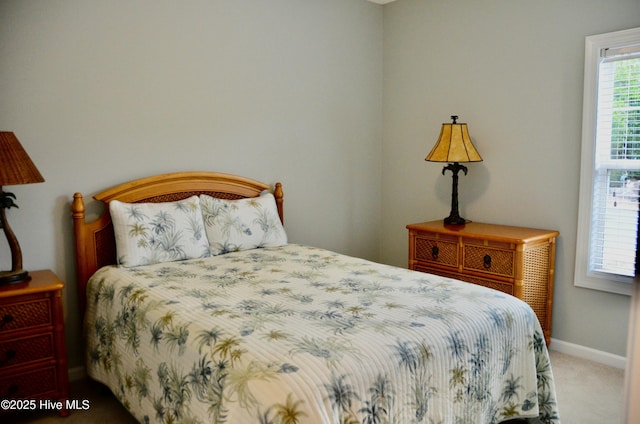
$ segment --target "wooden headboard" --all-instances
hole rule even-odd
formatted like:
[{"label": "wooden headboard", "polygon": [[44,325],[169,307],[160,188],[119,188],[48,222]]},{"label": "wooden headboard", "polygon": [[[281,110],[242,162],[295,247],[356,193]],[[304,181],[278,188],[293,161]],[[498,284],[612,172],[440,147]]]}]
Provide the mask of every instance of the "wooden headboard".
[{"label": "wooden headboard", "polygon": [[[81,316],[84,316],[86,297],[85,293],[88,280],[98,269],[104,266],[116,264],[116,255],[115,238],[108,206],[111,199],[129,203],[150,202],[165,202],[181,200],[194,195],[207,194],[214,197],[225,199],[236,199],[256,197],[265,190],[272,190],[270,185],[251,179],[229,174],[210,172],[179,172],[153,176],[124,183],[92,196],[94,199],[105,203],[104,212],[92,222],[86,222],[84,201],[81,193],[75,192],[72,204],[76,258],[78,293]],[[273,190],[280,218],[283,223],[283,193],[281,183],[276,183]]]}]

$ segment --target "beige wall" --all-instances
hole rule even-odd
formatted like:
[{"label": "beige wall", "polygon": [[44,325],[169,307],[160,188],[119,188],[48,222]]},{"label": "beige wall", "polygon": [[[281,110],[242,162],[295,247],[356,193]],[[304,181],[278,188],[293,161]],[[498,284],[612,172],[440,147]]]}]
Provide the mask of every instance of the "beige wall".
[{"label": "beige wall", "polygon": [[[71,367],[81,365],[69,203],[75,190],[90,195],[123,181],[158,173],[187,170],[210,170],[243,175],[268,182],[283,181],[285,192],[285,223],[291,241],[321,246],[371,259],[377,257],[380,208],[380,163],[382,120],[382,6],[362,0],[268,0],[198,0],[182,1],[120,0],[88,1],[76,0],[7,0],[0,2],[0,129],[14,131],[46,179],[46,183],[8,188],[18,196],[19,209],[11,209],[7,216],[22,245],[25,269],[51,268],[68,283],[64,296]],[[10,268],[4,240],[0,239],[0,266]]]},{"label": "beige wall", "polygon": [[436,139],[442,122],[449,122],[449,115],[456,114],[469,125],[470,134],[485,162],[470,165],[468,176],[460,175],[460,214],[470,220],[559,230],[553,327],[553,338],[624,356],[626,349],[629,297],[573,287],[578,195],[585,36],[640,26],[640,3],[636,0],[544,0],[532,2],[505,0],[484,1],[466,0],[447,1],[401,0],[384,6],[384,123],[383,136],[381,260],[396,265],[406,265],[407,236],[404,227],[407,223],[439,219],[447,216],[450,208],[451,173],[441,176],[442,165],[423,161]]}]

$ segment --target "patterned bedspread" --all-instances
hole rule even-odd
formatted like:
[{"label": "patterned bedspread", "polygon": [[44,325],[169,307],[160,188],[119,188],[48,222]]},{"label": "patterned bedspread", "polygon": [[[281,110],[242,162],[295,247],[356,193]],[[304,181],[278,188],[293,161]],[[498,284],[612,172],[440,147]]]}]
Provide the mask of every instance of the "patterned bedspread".
[{"label": "patterned bedspread", "polygon": [[532,417],[529,422],[559,423],[552,372],[540,325],[528,305],[513,297],[475,285],[362,260],[311,247],[292,245],[282,247],[248,250],[208,258],[130,268],[105,267],[96,273],[89,284],[85,325],[88,374],[106,384],[140,422],[261,423],[393,423],[462,424],[497,423],[516,417]]}]

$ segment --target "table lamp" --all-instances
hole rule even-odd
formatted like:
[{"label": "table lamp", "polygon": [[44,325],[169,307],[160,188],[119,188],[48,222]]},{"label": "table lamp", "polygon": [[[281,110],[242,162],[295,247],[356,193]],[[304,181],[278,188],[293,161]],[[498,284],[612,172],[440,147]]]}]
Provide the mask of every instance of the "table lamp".
[{"label": "table lamp", "polygon": [[471,141],[466,123],[457,123],[458,116],[451,116],[453,123],[443,123],[440,135],[434,147],[425,159],[426,161],[439,162],[446,162],[449,164],[443,168],[442,173],[444,176],[446,170],[452,171],[453,177],[453,181],[451,207],[450,215],[444,219],[444,224],[459,225],[465,224],[466,220],[459,215],[458,206],[458,171],[463,170],[466,176],[468,168],[460,163],[479,162],[483,160]]},{"label": "table lamp", "polygon": [[15,284],[30,280],[29,272],[22,270],[22,254],[18,240],[8,224],[6,216],[6,209],[17,206],[14,201],[15,194],[3,191],[3,186],[44,182],[44,179],[16,137],[13,132],[4,132],[0,133],[0,227],[4,231],[10,249],[12,261],[12,267],[10,271],[0,271],[0,285]]}]

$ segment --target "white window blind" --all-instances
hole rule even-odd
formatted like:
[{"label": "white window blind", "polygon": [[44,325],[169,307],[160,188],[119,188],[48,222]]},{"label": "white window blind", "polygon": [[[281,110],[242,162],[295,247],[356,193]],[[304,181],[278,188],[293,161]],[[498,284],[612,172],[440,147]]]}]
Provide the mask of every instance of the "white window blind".
[{"label": "white window blind", "polygon": [[602,59],[599,66],[597,115],[596,130],[596,153],[594,171],[594,187],[592,213],[592,227],[590,261],[592,270],[632,277],[635,273],[636,244],[638,215],[638,197],[640,185],[640,45],[616,49],[603,49],[601,53]]},{"label": "white window blind", "polygon": [[580,202],[576,256],[576,285],[621,293],[629,294],[636,268],[640,182],[640,28],[620,32],[587,37],[585,55],[585,90],[584,99]]}]

